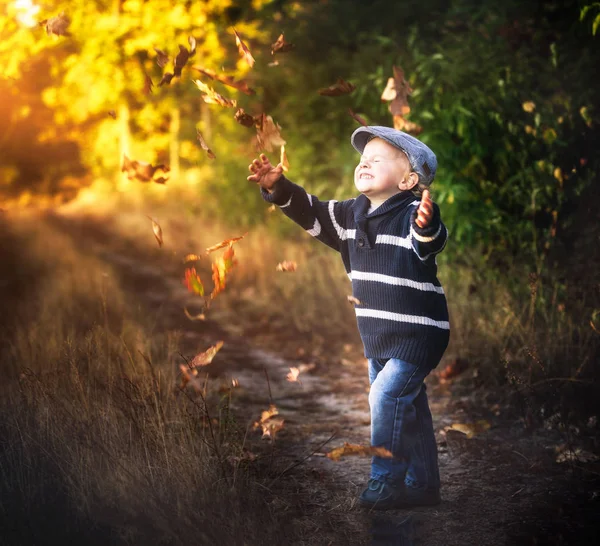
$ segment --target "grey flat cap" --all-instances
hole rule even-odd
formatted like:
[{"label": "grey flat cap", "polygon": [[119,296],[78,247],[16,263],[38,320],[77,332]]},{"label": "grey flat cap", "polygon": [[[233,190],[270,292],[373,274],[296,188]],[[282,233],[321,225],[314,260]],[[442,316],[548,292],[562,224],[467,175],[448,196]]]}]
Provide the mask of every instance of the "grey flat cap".
[{"label": "grey flat cap", "polygon": [[419,175],[420,183],[429,186],[434,179],[437,168],[437,160],[435,155],[429,147],[416,138],[404,132],[389,127],[381,126],[364,126],[356,129],[351,136],[351,142],[353,146],[358,152],[362,154],[367,142],[373,138],[378,137],[386,141],[406,154],[413,170]]}]

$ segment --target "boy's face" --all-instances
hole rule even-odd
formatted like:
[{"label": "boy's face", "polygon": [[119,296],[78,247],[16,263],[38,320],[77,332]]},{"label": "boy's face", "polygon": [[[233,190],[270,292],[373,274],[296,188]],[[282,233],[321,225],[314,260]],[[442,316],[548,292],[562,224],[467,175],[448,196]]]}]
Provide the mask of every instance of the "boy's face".
[{"label": "boy's face", "polygon": [[364,149],[359,163],[355,170],[354,179],[355,185],[358,190],[369,198],[371,203],[378,206],[384,202],[390,197],[405,190],[411,189],[418,181],[418,175],[411,173],[411,168],[407,156],[400,150],[380,138],[374,138],[367,143]]}]

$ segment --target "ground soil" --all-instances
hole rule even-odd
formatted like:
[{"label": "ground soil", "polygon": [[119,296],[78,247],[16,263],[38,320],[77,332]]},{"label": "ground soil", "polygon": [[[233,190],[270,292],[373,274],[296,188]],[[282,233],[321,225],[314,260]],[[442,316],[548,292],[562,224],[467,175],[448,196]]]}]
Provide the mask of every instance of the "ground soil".
[{"label": "ground soil", "polygon": [[[231,309],[212,308],[209,319],[201,323],[189,321],[181,310],[195,298],[183,288],[180,278],[165,272],[165,262],[144,257],[131,246],[114,238],[94,224],[66,217],[53,219],[54,224],[75,237],[79,245],[108,263],[149,313],[156,312],[157,328],[181,331],[182,354],[190,354],[221,339],[225,346],[207,370],[213,380],[226,382],[235,377],[241,386],[234,391],[231,403],[237,415],[251,423],[273,401],[286,423],[273,446],[268,440],[260,440],[260,431],[250,431],[249,447],[257,452],[273,450],[279,469],[286,471],[274,480],[298,486],[300,498],[314,518],[332,510],[338,511],[339,539],[321,543],[317,536],[313,544],[531,545],[552,544],[588,544],[598,528],[597,515],[600,504],[600,469],[596,463],[556,462],[556,447],[565,443],[565,432],[528,418],[514,389],[483,387],[472,367],[445,383],[434,373],[427,379],[428,393],[437,436],[442,487],[442,503],[437,507],[374,513],[361,509],[355,501],[369,477],[370,460],[351,456],[334,463],[323,454],[345,442],[368,445],[370,421],[367,396],[368,380],[365,360],[357,347],[332,339],[331,346],[339,354],[312,356],[309,334],[293,332],[288,326],[245,324],[243,314]],[[471,438],[457,432],[445,433],[445,428],[455,423],[467,423],[485,420],[491,427]],[[290,383],[285,379],[290,367],[313,363],[315,367],[300,374],[301,383]]]}]

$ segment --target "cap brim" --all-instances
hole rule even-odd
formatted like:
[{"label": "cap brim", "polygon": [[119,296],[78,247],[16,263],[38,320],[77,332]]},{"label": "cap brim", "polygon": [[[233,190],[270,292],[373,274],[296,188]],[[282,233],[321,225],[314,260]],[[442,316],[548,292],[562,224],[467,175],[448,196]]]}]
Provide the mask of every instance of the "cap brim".
[{"label": "cap brim", "polygon": [[403,151],[405,151],[391,140],[382,132],[378,131],[375,127],[367,126],[363,126],[355,130],[351,137],[351,145],[361,154],[362,154],[367,143],[374,137],[380,138],[397,148]]}]

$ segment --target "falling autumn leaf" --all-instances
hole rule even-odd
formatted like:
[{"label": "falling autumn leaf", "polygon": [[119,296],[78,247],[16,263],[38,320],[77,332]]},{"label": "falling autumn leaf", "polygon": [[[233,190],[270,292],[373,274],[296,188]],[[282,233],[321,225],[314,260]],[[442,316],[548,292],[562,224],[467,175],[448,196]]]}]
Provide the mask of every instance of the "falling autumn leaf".
[{"label": "falling autumn leaf", "polygon": [[281,128],[279,124],[275,124],[272,117],[263,113],[258,119],[256,125],[257,134],[255,138],[258,149],[270,152],[277,148],[286,144],[286,141],[281,136],[280,132]]},{"label": "falling autumn leaf", "polygon": [[[162,164],[156,165],[154,166],[149,163],[129,159],[125,154],[124,156],[121,171],[126,173],[129,180],[135,179],[144,182],[153,182],[163,184],[168,180],[169,167]],[[163,175],[155,179],[156,173],[160,173]]]},{"label": "falling autumn leaf", "polygon": [[229,99],[221,95],[205,84],[199,80],[193,80],[196,85],[202,93],[204,93],[201,97],[204,102],[208,104],[216,104],[225,107],[236,107],[238,102],[234,99]]},{"label": "falling autumn leaf", "polygon": [[479,420],[473,423],[454,423],[443,430],[451,430],[460,432],[464,434],[469,438],[473,438],[477,434],[482,433],[491,428],[491,424],[486,420]]},{"label": "falling autumn leaf", "polygon": [[234,27],[233,31],[234,31],[239,54],[244,58],[248,65],[252,68],[255,62],[255,61],[249,49],[243,41],[237,32]]},{"label": "falling autumn leaf", "polygon": [[247,232],[241,236],[227,239],[216,244],[206,248],[205,252],[208,254],[216,250],[218,250],[227,246],[231,246],[234,243],[244,238],[248,233]]},{"label": "falling autumn leaf", "polygon": [[164,51],[158,48],[154,47],[154,50],[157,54],[156,63],[157,61],[158,66],[162,68],[167,65],[170,59],[169,55]]},{"label": "falling autumn leaf", "polygon": [[175,59],[174,64],[174,76],[180,77],[182,72],[183,68],[187,62],[190,56],[190,54],[186,47],[179,45],[179,52]]},{"label": "falling autumn leaf", "polygon": [[268,67],[272,67],[279,66],[279,64],[280,64],[278,60],[274,60],[276,61],[270,62],[268,63]]},{"label": "falling autumn leaf", "polygon": [[417,135],[422,132],[423,128],[417,124],[405,119],[402,115],[394,115],[393,117],[395,129]]},{"label": "falling autumn leaf", "polygon": [[145,75],[143,93],[147,96],[149,96],[153,91],[153,89],[154,85],[152,80],[146,73]]},{"label": "falling autumn leaf", "polygon": [[352,93],[356,88],[356,86],[349,82],[347,82],[340,78],[338,78],[337,82],[333,85],[326,88],[322,88],[318,90],[318,93],[323,96],[329,96],[334,97]]},{"label": "falling autumn leaf", "polygon": [[235,120],[242,125],[246,127],[253,127],[256,121],[255,117],[245,112],[244,109],[240,108],[236,112],[234,116]]},{"label": "falling autumn leaf", "polygon": [[217,259],[212,265],[212,271],[213,273],[212,278],[214,285],[210,298],[213,299],[226,287],[226,280],[228,275],[231,270],[237,263],[234,257],[233,243],[231,243],[222,256]]},{"label": "falling autumn leaf", "polygon": [[196,261],[201,259],[202,257],[196,254],[188,254],[183,258],[183,262],[186,263],[193,261]]},{"label": "falling autumn leaf", "polygon": [[192,68],[193,69],[208,77],[212,79],[220,82],[228,86],[236,89],[248,95],[253,95],[257,92],[248,86],[248,85],[245,81],[241,80],[236,81],[232,77],[218,74],[213,70],[196,65],[193,65]]},{"label": "falling autumn leaf", "polygon": [[239,380],[235,378],[232,378],[231,380],[231,384],[233,388],[238,388],[239,386]]},{"label": "falling autumn leaf", "polygon": [[357,305],[361,305],[361,301],[351,295],[347,295],[347,299],[349,303]]},{"label": "falling autumn leaf", "polygon": [[170,84],[174,76],[174,74],[169,72],[165,72],[167,73],[164,73],[158,85],[160,87],[165,84]]},{"label": "falling autumn leaf", "polygon": [[297,270],[297,263],[294,261],[289,261],[285,260],[285,261],[278,263],[276,267],[276,271],[287,272],[293,272]]},{"label": "falling autumn leaf", "polygon": [[116,111],[114,110],[110,110],[107,112],[110,117],[116,120],[117,116]]},{"label": "falling autumn leaf", "polygon": [[277,40],[272,44],[272,48],[271,53],[273,56],[276,53],[285,53],[290,51],[294,49],[295,45],[285,41],[283,32],[281,33]]},{"label": "falling autumn leaf", "polygon": [[408,104],[408,97],[412,92],[412,90],[405,78],[402,68],[393,65],[393,78],[388,79],[388,83],[382,94],[381,99],[384,102],[390,102],[389,107],[390,112],[395,116],[397,115],[404,116],[410,112],[410,108]]},{"label": "falling autumn leaf", "polygon": [[41,26],[45,26],[47,35],[53,34],[57,36],[71,36],[67,29],[71,22],[69,17],[63,12],[58,15],[42,21],[38,23]]},{"label": "falling autumn leaf", "polygon": [[162,247],[163,241],[162,230],[160,226],[152,217],[148,216],[147,216],[151,221],[154,235],[158,243],[159,247]]},{"label": "falling autumn leaf", "polygon": [[290,367],[290,372],[286,375],[286,380],[290,382],[300,382],[298,378],[300,373],[300,372],[299,368],[295,367]]},{"label": "falling autumn leaf", "polygon": [[364,126],[368,126],[367,122],[364,118],[357,114],[351,109],[349,109],[348,112],[350,116],[354,119],[360,124]]},{"label": "falling autumn leaf", "polygon": [[289,170],[289,161],[285,150],[285,146],[281,144],[280,153],[280,162],[282,166],[282,168],[284,172],[288,172]]},{"label": "falling autumn leaf", "polygon": [[275,405],[271,404],[268,410],[262,411],[260,420],[256,421],[253,425],[253,429],[262,428],[263,438],[269,437],[274,440],[277,432],[283,428],[284,420],[275,416],[278,416],[278,411]]},{"label": "falling autumn leaf", "polygon": [[523,110],[528,113],[532,113],[535,110],[536,106],[534,102],[530,101],[527,101],[522,104],[522,106]]},{"label": "falling autumn leaf", "polygon": [[184,284],[190,292],[194,293],[200,296],[204,296],[204,286],[200,278],[197,273],[195,268],[186,268],[185,273]]},{"label": "falling autumn leaf", "polygon": [[188,42],[190,46],[189,55],[190,56],[194,56],[196,52],[197,42],[196,38],[192,36],[188,36]]},{"label": "falling autumn leaf", "polygon": [[205,366],[211,363],[215,356],[225,343],[222,341],[218,341],[215,345],[210,347],[205,351],[195,356],[189,364],[191,368],[196,368]]},{"label": "falling autumn leaf", "polygon": [[358,455],[359,456],[375,456],[385,458],[393,458],[393,454],[387,449],[383,447],[366,446],[354,444],[352,444],[345,442],[343,446],[335,449],[326,454],[328,458],[334,461],[338,461],[341,457]]},{"label": "falling autumn leaf", "polygon": [[184,312],[186,316],[188,319],[193,321],[200,320],[206,320],[206,316],[205,316],[204,312],[199,313],[195,315],[193,315],[188,311],[186,307],[184,307]]},{"label": "falling autumn leaf", "polygon": [[197,139],[200,144],[201,147],[206,151],[209,158],[214,159],[216,158],[216,156],[208,146],[205,141],[199,129],[196,130],[197,134]]}]

